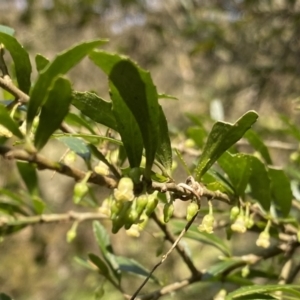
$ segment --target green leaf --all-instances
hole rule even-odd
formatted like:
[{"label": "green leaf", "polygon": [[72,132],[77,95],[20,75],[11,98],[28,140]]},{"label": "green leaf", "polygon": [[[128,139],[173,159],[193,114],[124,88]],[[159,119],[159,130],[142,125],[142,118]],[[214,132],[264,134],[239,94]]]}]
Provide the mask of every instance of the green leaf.
[{"label": "green leaf", "polygon": [[78,155],[82,157],[84,160],[88,160],[90,158],[91,154],[91,152],[89,148],[85,142],[81,139],[76,137],[68,136],[60,136],[62,137],[57,137],[58,140],[62,142],[70,149]]},{"label": "green leaf", "polygon": [[265,145],[263,141],[257,133],[251,129],[247,131],[244,137],[245,137],[252,146],[253,148],[259,152],[266,163],[270,165],[272,164],[272,162],[268,149]]},{"label": "green leaf", "polygon": [[45,201],[44,203],[39,197],[35,196],[32,197],[32,201],[34,209],[34,212],[35,210],[36,214],[40,214],[39,215],[43,213],[46,207]]},{"label": "green leaf", "polygon": [[5,48],[9,51],[12,58],[15,66],[16,76],[18,83],[19,87],[24,93],[28,94],[30,89],[31,83],[30,78],[32,69],[28,53],[19,43],[14,37],[9,34],[4,33],[0,31],[0,43],[4,44]]},{"label": "green leaf", "polygon": [[60,126],[64,118],[68,114],[69,107],[71,100],[71,85],[69,81],[63,78],[58,77],[53,86],[50,90],[45,104],[42,106],[39,123],[36,131],[35,136],[34,144],[38,150],[44,147],[50,137]]},{"label": "green leaf", "polygon": [[17,202],[17,204],[12,201],[8,200],[0,200],[0,209],[3,213],[3,211],[10,215],[14,215],[16,213],[26,216],[28,216],[28,214]]},{"label": "green leaf", "polygon": [[270,295],[267,295],[259,293],[255,293],[255,294],[243,296],[236,298],[238,300],[264,300],[268,299],[270,300],[275,299],[275,300],[279,298],[276,298]]},{"label": "green leaf", "polygon": [[13,192],[6,189],[1,189],[0,187],[0,195],[2,196],[4,195],[10,198],[19,203],[25,203],[23,197],[22,197],[19,195]]},{"label": "green leaf", "polygon": [[217,172],[214,170],[211,169],[203,175],[201,182],[202,182],[205,184],[208,189],[215,191],[220,190],[218,191],[223,192],[229,194],[234,194],[234,189],[232,185],[218,172]]},{"label": "green leaf", "polygon": [[149,72],[147,72],[139,68],[132,62],[128,60],[122,60],[116,64],[115,64],[109,75],[112,91],[112,98],[113,100],[114,90],[118,92],[118,93],[129,108],[133,114],[139,126],[142,135],[145,148],[146,163],[145,174],[146,177],[150,178],[150,173],[154,160],[158,145],[160,117],[160,112],[157,95],[156,88],[153,83]]},{"label": "green leaf", "polygon": [[209,135],[201,156],[195,171],[197,181],[200,181],[201,178],[205,173],[225,151],[235,144],[256,121],[258,117],[257,113],[253,111],[250,111],[245,114],[234,124],[219,122],[215,123]]},{"label": "green leaf", "polygon": [[[119,118],[125,119],[122,113],[127,105],[133,116],[133,120],[131,120],[129,112],[127,114],[131,123],[137,123],[141,133],[145,149],[146,162],[145,175],[149,180],[151,171],[158,145],[160,112],[156,88],[153,83],[149,72],[142,69],[127,58],[99,51],[93,51],[89,56],[109,77],[112,101],[113,101],[113,108],[117,121],[120,122]],[[137,140],[137,134],[130,130],[125,133],[120,131],[121,127],[118,123],[118,128],[125,146],[129,159],[128,146],[128,142],[125,143],[124,137],[128,138],[134,134]],[[136,158],[140,153],[136,149]],[[136,167],[139,165],[131,165],[131,167]]]},{"label": "green leaf", "polygon": [[74,259],[74,261],[83,267],[88,269],[92,271],[95,271],[95,268],[87,261],[86,260],[81,258],[77,256],[75,256]]},{"label": "green leaf", "polygon": [[85,115],[91,119],[96,122],[104,125],[117,131],[117,123],[114,115],[112,111],[112,103],[106,101],[93,93],[87,92],[72,92],[72,104]]},{"label": "green leaf", "polygon": [[205,277],[207,276],[209,280],[210,275],[211,276],[215,277],[231,269],[234,269],[238,267],[239,266],[243,266],[245,263],[241,260],[231,259],[227,259],[229,260],[221,261],[216,263],[210,267],[209,267],[205,273]]},{"label": "green leaf", "polygon": [[233,155],[228,152],[226,152],[219,158],[218,163],[227,175],[233,186],[237,195],[242,197],[243,196],[251,174],[251,166],[252,158],[250,155],[238,153]]},{"label": "green leaf", "polygon": [[175,152],[179,160],[179,161],[187,174],[190,175],[191,175],[191,172],[188,167],[181,153],[180,153],[178,149],[174,149]]},{"label": "green leaf", "polygon": [[[148,276],[150,272],[142,265],[136,261],[136,260],[121,256],[116,256],[117,261],[119,265],[121,271],[137,275],[144,277],[146,277]],[[153,275],[151,275],[150,279],[152,279],[155,283],[159,284],[159,282],[157,278]]]},{"label": "green leaf", "polygon": [[258,201],[266,211],[268,211],[270,207],[271,201],[270,180],[267,169],[266,168],[264,164],[257,158],[253,156],[251,156],[251,174],[249,180],[250,185],[251,187],[251,191],[252,197]]},{"label": "green leaf", "polygon": [[38,180],[36,172],[36,168],[31,164],[27,162],[25,162],[17,161],[17,166],[20,174],[28,190],[31,195],[37,195],[38,191]]},{"label": "green leaf", "polygon": [[64,121],[68,124],[70,124],[74,126],[78,125],[83,127],[87,129],[93,134],[95,134],[95,132],[89,123],[83,118],[73,113],[71,113],[69,112],[65,118]]},{"label": "green leaf", "polygon": [[87,255],[88,256],[91,262],[96,265],[99,271],[103,276],[108,277],[109,275],[109,270],[107,266],[103,260],[99,257],[91,253]]},{"label": "green leaf", "polygon": [[47,58],[40,54],[37,54],[35,57],[36,68],[38,72],[40,72],[48,65],[49,61]]},{"label": "green leaf", "polygon": [[98,221],[94,221],[93,224],[93,230],[97,243],[106,262],[114,275],[118,282],[120,282],[121,276],[121,271],[115,255],[114,256],[112,245],[111,245],[109,236],[106,230]]},{"label": "green leaf", "polygon": [[285,218],[289,214],[291,207],[293,196],[291,189],[290,181],[283,170],[273,167],[269,167],[269,176],[271,180],[271,192],[273,199],[275,203],[280,209],[282,213]]},{"label": "green leaf", "polygon": [[[231,252],[229,248],[224,242],[222,239],[215,235],[202,232],[199,232],[199,231],[195,225],[192,225],[187,233],[185,233],[184,237],[192,239],[200,242],[206,244],[210,245],[216,248],[221,251],[224,255],[229,256],[231,255]],[[182,231],[186,224],[180,221],[173,221],[171,226],[174,226],[175,231],[175,235],[176,234]]]},{"label": "green leaf", "polygon": [[[0,126],[1,125],[3,126],[16,136],[20,138],[21,139],[23,138],[23,134],[22,134],[14,120],[11,118],[6,108],[6,107],[1,104],[0,103]],[[0,130],[0,136],[1,134],[2,136],[1,131],[1,130]],[[1,129],[1,126],[0,127],[0,128]]]},{"label": "green leaf", "polygon": [[31,92],[30,99],[28,106],[27,119],[27,132],[29,132],[32,125],[33,120],[37,114],[40,107],[45,101],[49,90],[54,82],[58,76],[66,73],[73,67],[81,61],[92,49],[105,43],[107,41],[101,40],[97,40],[79,44],[57,55],[55,59],[47,65],[47,67],[41,71],[39,76]]},{"label": "green leaf", "polygon": [[1,293],[0,296],[0,300],[13,300],[11,297],[3,293]]},{"label": "green leaf", "polygon": [[158,99],[167,99],[174,100],[178,100],[178,98],[174,96],[168,94],[162,93],[161,93],[157,95],[158,97]]},{"label": "green leaf", "polygon": [[281,118],[281,119],[288,128],[288,133],[289,133],[296,138],[299,142],[300,140],[300,131],[298,127],[290,120],[292,119],[286,116],[282,115]]},{"label": "green leaf", "polygon": [[56,138],[65,137],[79,137],[84,139],[90,142],[90,141],[99,140],[99,141],[103,140],[107,141],[116,145],[122,146],[124,144],[120,140],[112,138],[106,136],[91,134],[87,134],[81,133],[77,134],[61,133],[56,133],[52,136]]},{"label": "green leaf", "polygon": [[0,32],[4,33],[8,35],[13,36],[15,32],[16,31],[12,28],[7,26],[1,25],[0,26]]},{"label": "green leaf", "polygon": [[[113,111],[115,118],[117,122],[117,131],[120,133],[122,140],[129,162],[131,168],[138,167],[140,166],[142,156],[143,148],[143,142],[141,132],[137,123],[137,122],[132,113],[120,95],[118,91],[110,81],[111,96],[113,103]],[[107,61],[110,62],[109,58],[112,57],[108,57]]]},{"label": "green leaf", "polygon": [[296,296],[300,297],[300,293],[296,290],[300,288],[299,285],[289,285],[285,284],[287,285],[257,285],[242,287],[230,293],[226,296],[225,300],[238,299],[242,296],[251,295],[259,293],[272,293],[278,291],[287,292],[295,296]]},{"label": "green leaf", "polygon": [[161,106],[159,106],[160,114],[159,121],[159,125],[160,133],[158,139],[158,146],[156,154],[156,159],[163,165],[166,170],[169,177],[171,177],[172,167],[172,151],[170,139],[169,134],[167,121]]},{"label": "green leaf", "polygon": [[189,127],[187,131],[187,136],[193,140],[195,140],[194,141],[198,147],[203,148],[207,134],[206,130],[201,126],[191,126],[193,127]]}]

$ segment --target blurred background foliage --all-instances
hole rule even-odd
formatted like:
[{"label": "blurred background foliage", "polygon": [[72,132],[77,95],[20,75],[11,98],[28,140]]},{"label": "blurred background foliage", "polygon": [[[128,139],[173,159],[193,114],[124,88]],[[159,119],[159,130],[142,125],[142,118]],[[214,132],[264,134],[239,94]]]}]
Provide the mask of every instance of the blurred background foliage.
[{"label": "blurred background foliage", "polygon": [[[159,91],[176,96],[180,101],[162,101],[169,122],[182,133],[190,123],[189,118],[184,117],[184,112],[200,116],[204,120],[209,117],[233,121],[248,109],[256,109],[260,115],[259,128],[266,138],[275,137],[286,140],[277,114],[286,114],[297,123],[297,113],[295,109],[300,89],[299,79],[300,71],[300,0],[270,0],[266,1],[252,0],[202,0],[113,0],[0,0],[0,22],[15,29],[17,38],[31,54],[31,61],[37,52],[52,59],[59,52],[80,41],[100,37],[109,39],[106,49],[125,54],[138,62],[142,67],[150,70]],[[84,270],[72,261],[74,255],[84,255],[88,252],[97,252],[90,224],[79,227],[77,239],[70,245],[66,243],[65,235],[71,224],[46,225],[40,228],[32,227],[6,238],[0,245],[0,286],[2,290],[18,299],[91,299],[91,293],[99,284],[99,277]],[[72,209],[72,181],[44,170],[40,176],[42,194],[56,213]],[[88,60],[84,60],[70,75],[76,91],[93,90],[108,99],[106,78]],[[1,164],[1,186],[12,187],[18,183],[10,164]],[[125,249],[135,258],[139,253],[141,240],[132,240]],[[196,286],[179,293],[174,299],[195,299]],[[59,159],[64,151],[56,145],[55,149],[46,149],[51,156]],[[112,238],[118,240],[116,252],[123,251],[124,238],[119,235]],[[204,268],[216,254],[205,252],[206,259],[199,262]],[[161,242],[153,237],[152,254]],[[144,254],[138,258],[152,267]],[[176,265],[176,258],[166,263]],[[278,164],[285,156],[280,152]],[[185,175],[177,173],[183,180]],[[136,285],[132,279],[128,284]],[[207,300],[212,296],[207,292]],[[163,269],[157,272],[163,274]],[[7,174],[12,174],[10,179]]]}]

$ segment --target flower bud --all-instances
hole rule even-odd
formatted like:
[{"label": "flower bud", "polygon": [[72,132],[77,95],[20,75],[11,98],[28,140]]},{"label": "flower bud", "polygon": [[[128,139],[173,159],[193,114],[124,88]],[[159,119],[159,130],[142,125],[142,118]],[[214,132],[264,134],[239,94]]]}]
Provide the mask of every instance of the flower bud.
[{"label": "flower bud", "polygon": [[143,231],[147,224],[149,219],[147,215],[144,212],[140,217],[140,222],[136,225],[138,225],[139,231]]},{"label": "flower bud", "polygon": [[74,203],[78,204],[81,200],[86,194],[88,191],[88,187],[86,183],[82,182],[79,182],[75,184],[74,189]]},{"label": "flower bud", "polygon": [[164,205],[163,213],[164,217],[164,221],[165,223],[169,222],[169,221],[173,214],[174,210],[174,204],[172,203],[168,203]]},{"label": "flower bud", "polygon": [[72,226],[68,232],[67,233],[67,242],[70,243],[76,238],[77,232],[78,222],[74,222]]},{"label": "flower bud", "polygon": [[226,299],[227,291],[225,289],[221,289],[214,297],[213,300],[224,300]]},{"label": "flower bud", "polygon": [[184,144],[185,148],[192,148],[196,146],[194,145],[196,145],[194,140],[189,138],[185,140]]},{"label": "flower bud", "polygon": [[270,246],[270,235],[268,231],[265,230],[261,232],[256,242],[256,244],[258,247],[267,248]]},{"label": "flower bud", "polygon": [[241,272],[241,276],[244,278],[245,278],[249,275],[250,271],[248,263],[246,266],[242,268]]},{"label": "flower bud", "polygon": [[249,229],[254,225],[254,221],[250,215],[247,219],[246,217],[245,223],[248,230]]},{"label": "flower bud", "polygon": [[124,220],[125,222],[124,218],[118,217],[117,218],[112,220],[112,233],[116,234],[123,226],[124,224]]},{"label": "flower bud", "polygon": [[187,221],[189,221],[195,216],[199,209],[198,204],[195,202],[191,202],[187,207],[187,212],[186,217]]},{"label": "flower bud", "polygon": [[238,206],[235,206],[231,208],[230,215],[230,220],[236,220],[240,212],[240,210]]},{"label": "flower bud", "polygon": [[139,215],[143,212],[148,202],[148,195],[146,194],[144,194],[139,196],[135,199],[136,203],[136,210]]},{"label": "flower bud", "polygon": [[152,194],[148,196],[148,201],[145,209],[145,213],[149,218],[150,216],[153,212],[157,206],[159,201],[157,197],[156,198],[157,192],[155,196],[152,195],[154,194]]},{"label": "flower bud", "polygon": [[115,219],[118,215],[119,216],[125,206],[125,203],[121,201],[118,201],[114,199],[113,198],[110,209],[111,211],[111,219]]},{"label": "flower bud", "polygon": [[210,234],[213,233],[214,217],[212,214],[206,214],[203,219],[201,224],[198,226],[198,230],[201,232],[206,232]]},{"label": "flower bud", "polygon": [[138,214],[136,210],[134,209],[136,208],[131,207],[131,208],[127,210],[125,220],[124,226],[125,224],[125,229],[129,229],[137,220],[138,218]]}]

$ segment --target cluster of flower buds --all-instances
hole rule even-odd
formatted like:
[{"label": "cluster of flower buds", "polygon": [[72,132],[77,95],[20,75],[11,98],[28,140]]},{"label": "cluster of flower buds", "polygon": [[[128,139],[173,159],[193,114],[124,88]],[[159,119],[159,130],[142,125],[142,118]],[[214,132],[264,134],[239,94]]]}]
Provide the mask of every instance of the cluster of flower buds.
[{"label": "cluster of flower buds", "polygon": [[141,230],[143,230],[149,217],[155,209],[158,203],[157,192],[155,192],[149,195],[145,193],[135,197],[134,190],[134,183],[132,177],[123,177],[119,182],[117,187],[114,191],[113,196],[109,198],[104,201],[98,210],[111,218],[113,227],[111,232],[116,233],[123,227],[125,228],[128,235],[138,237]]},{"label": "cluster of flower buds", "polygon": [[246,203],[246,209],[245,211],[237,206],[234,206],[231,210],[230,214],[230,218],[233,222],[231,226],[231,230],[240,233],[244,233],[250,228],[253,226],[254,222],[251,216],[250,217],[249,208],[250,204],[248,203]]}]

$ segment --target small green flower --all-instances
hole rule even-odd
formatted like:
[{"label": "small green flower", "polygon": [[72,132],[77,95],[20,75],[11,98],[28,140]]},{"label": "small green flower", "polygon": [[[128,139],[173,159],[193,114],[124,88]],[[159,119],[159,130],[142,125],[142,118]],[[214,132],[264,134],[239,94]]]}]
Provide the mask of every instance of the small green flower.
[{"label": "small green flower", "polygon": [[87,186],[86,182],[79,182],[75,184],[74,189],[74,203],[79,203],[83,197],[87,194],[88,190],[88,186]]},{"label": "small green flower", "polygon": [[110,174],[110,173],[109,169],[107,165],[101,161],[99,161],[98,165],[94,167],[95,174],[96,173],[100,175],[106,176]]},{"label": "small green flower", "polygon": [[137,224],[133,224],[130,228],[126,230],[126,234],[129,236],[133,237],[137,237],[136,238],[140,236],[140,233],[139,228]]},{"label": "small green flower", "polygon": [[66,164],[70,164],[75,162],[76,160],[76,153],[73,151],[68,151],[68,152],[64,158],[64,163]]},{"label": "small green flower", "polygon": [[267,248],[270,246],[270,236],[269,232],[264,230],[265,231],[261,232],[256,242],[256,244],[258,247]]},{"label": "small green flower", "polygon": [[256,244],[258,247],[267,248],[270,246],[270,235],[269,233],[271,225],[271,220],[268,220],[268,221],[264,230],[264,231],[261,232],[256,242]]},{"label": "small green flower", "polygon": [[115,190],[114,188],[114,196],[116,200],[121,201],[132,201],[134,198],[134,191],[133,193],[134,185],[132,179],[127,177],[123,177],[119,182],[118,186]]},{"label": "small green flower", "polygon": [[206,232],[210,234],[214,233],[213,232],[214,218],[215,217],[211,214],[208,214],[204,216],[201,224],[198,226],[198,230],[201,232]]},{"label": "small green flower", "polygon": [[232,231],[234,231],[240,233],[245,233],[247,229],[245,221],[245,217],[244,216],[240,214],[237,218],[236,220],[231,226]]}]

